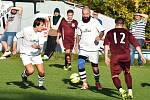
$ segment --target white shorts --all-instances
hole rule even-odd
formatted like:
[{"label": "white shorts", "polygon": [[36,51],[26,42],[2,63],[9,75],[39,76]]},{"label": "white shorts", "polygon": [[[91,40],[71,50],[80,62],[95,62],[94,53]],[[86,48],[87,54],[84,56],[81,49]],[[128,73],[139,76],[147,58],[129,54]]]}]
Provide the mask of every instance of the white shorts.
[{"label": "white shorts", "polygon": [[97,51],[91,51],[93,52],[90,51],[80,50],[78,55],[79,55],[83,56],[88,57],[89,61],[95,64],[98,64],[99,58],[99,52]]},{"label": "white shorts", "polygon": [[25,66],[29,64],[42,64],[43,62],[41,56],[42,55],[35,56],[31,56],[24,54],[20,54],[20,56],[22,60],[24,66]]}]

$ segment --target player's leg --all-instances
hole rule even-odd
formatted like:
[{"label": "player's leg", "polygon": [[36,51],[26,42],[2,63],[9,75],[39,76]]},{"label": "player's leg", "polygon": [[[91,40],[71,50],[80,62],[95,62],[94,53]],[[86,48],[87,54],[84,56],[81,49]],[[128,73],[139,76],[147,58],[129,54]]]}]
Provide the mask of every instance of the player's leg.
[{"label": "player's leg", "polygon": [[44,78],[45,74],[43,64],[36,64],[38,72],[38,85],[40,89],[45,89],[44,85],[43,87],[44,82]]},{"label": "player's leg", "polygon": [[86,76],[85,65],[85,61],[87,58],[87,57],[80,55],[78,57],[78,69],[81,81],[83,82],[81,90],[82,89],[88,89],[89,87],[87,83]]},{"label": "player's leg", "polygon": [[122,69],[120,65],[117,61],[118,60],[114,58],[110,58],[113,59],[114,62],[111,61],[110,64],[111,73],[113,82],[116,88],[118,89],[123,100],[125,100],[127,97],[126,91],[122,88],[121,81],[119,78],[119,74],[121,73]]},{"label": "player's leg", "polygon": [[36,65],[38,72],[38,84],[39,88],[43,90],[44,89],[46,88],[44,87],[43,86],[44,82],[44,78],[45,74],[43,63],[41,56],[41,55],[37,56],[32,57],[33,64],[37,64]]},{"label": "player's leg", "polygon": [[21,54],[20,56],[22,60],[24,67],[25,65],[25,70],[23,71],[21,75],[23,84],[26,86],[28,86],[27,79],[27,77],[33,74],[34,72],[34,67],[32,65],[31,57],[27,55]]},{"label": "player's leg", "polygon": [[128,96],[131,100],[133,98],[132,87],[132,78],[130,72],[130,62],[126,62],[126,63],[121,64],[124,72],[125,80],[128,90]]},{"label": "player's leg", "polygon": [[65,63],[64,70],[69,70],[67,69],[71,70],[72,66],[71,68],[71,50],[70,49],[66,49],[65,52]]},{"label": "player's leg", "polygon": [[89,60],[91,63],[91,65],[93,70],[95,81],[95,85],[97,90],[101,90],[102,89],[102,85],[100,83],[100,77],[99,70],[98,66],[99,54],[98,52],[90,52],[89,55]]}]

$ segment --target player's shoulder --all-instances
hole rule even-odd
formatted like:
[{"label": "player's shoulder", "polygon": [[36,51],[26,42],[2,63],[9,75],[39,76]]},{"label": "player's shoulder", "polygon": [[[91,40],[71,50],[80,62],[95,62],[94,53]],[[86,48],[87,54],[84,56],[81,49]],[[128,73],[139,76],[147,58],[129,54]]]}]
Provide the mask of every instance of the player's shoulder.
[{"label": "player's shoulder", "polygon": [[76,20],[74,18],[72,22],[77,24],[79,22]]}]

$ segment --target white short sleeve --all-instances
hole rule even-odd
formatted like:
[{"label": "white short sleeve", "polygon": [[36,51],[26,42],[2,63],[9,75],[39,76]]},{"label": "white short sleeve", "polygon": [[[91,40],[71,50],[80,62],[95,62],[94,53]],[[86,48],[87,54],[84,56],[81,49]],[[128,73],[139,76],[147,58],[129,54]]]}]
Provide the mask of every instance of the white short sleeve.
[{"label": "white short sleeve", "polygon": [[19,32],[16,34],[16,38],[18,38],[16,39],[24,37],[24,31],[23,30]]},{"label": "white short sleeve", "polygon": [[98,20],[96,20],[96,27],[99,33],[103,31],[104,31],[104,29]]}]

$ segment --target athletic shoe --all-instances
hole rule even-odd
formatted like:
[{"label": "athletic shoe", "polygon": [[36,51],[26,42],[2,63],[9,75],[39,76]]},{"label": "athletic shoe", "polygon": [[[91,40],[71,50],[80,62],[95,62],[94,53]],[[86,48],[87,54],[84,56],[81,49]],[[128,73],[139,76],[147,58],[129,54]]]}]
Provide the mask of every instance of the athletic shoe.
[{"label": "athletic shoe", "polygon": [[12,54],[11,53],[10,51],[5,51],[3,55],[2,56],[2,57],[6,57]]},{"label": "athletic shoe", "polygon": [[43,86],[42,86],[37,87],[41,90],[45,90],[47,89]]},{"label": "athletic shoe", "polygon": [[72,67],[70,64],[67,69],[67,70],[71,71]]},{"label": "athletic shoe", "polygon": [[25,86],[29,86],[27,79],[27,77],[24,77],[22,74],[21,76],[23,85]]},{"label": "athletic shoe", "polygon": [[97,90],[102,90],[102,85],[98,82],[96,82],[95,85]]},{"label": "athletic shoe", "polygon": [[47,61],[45,60],[49,60],[49,57],[46,55],[45,54],[42,58],[42,60]]},{"label": "athletic shoe", "polygon": [[133,94],[129,94],[128,92],[128,99],[133,99]]},{"label": "athletic shoe", "polygon": [[122,100],[126,100],[127,96],[127,92],[124,90],[123,89],[120,93],[120,94],[122,98]]},{"label": "athletic shoe", "polygon": [[89,86],[87,82],[83,82],[81,89],[82,90],[86,90],[90,87]]},{"label": "athletic shoe", "polygon": [[63,69],[67,71],[68,70],[66,65],[65,67],[64,65]]},{"label": "athletic shoe", "polygon": [[2,57],[4,56],[0,57],[0,60],[6,59],[6,57]]}]

